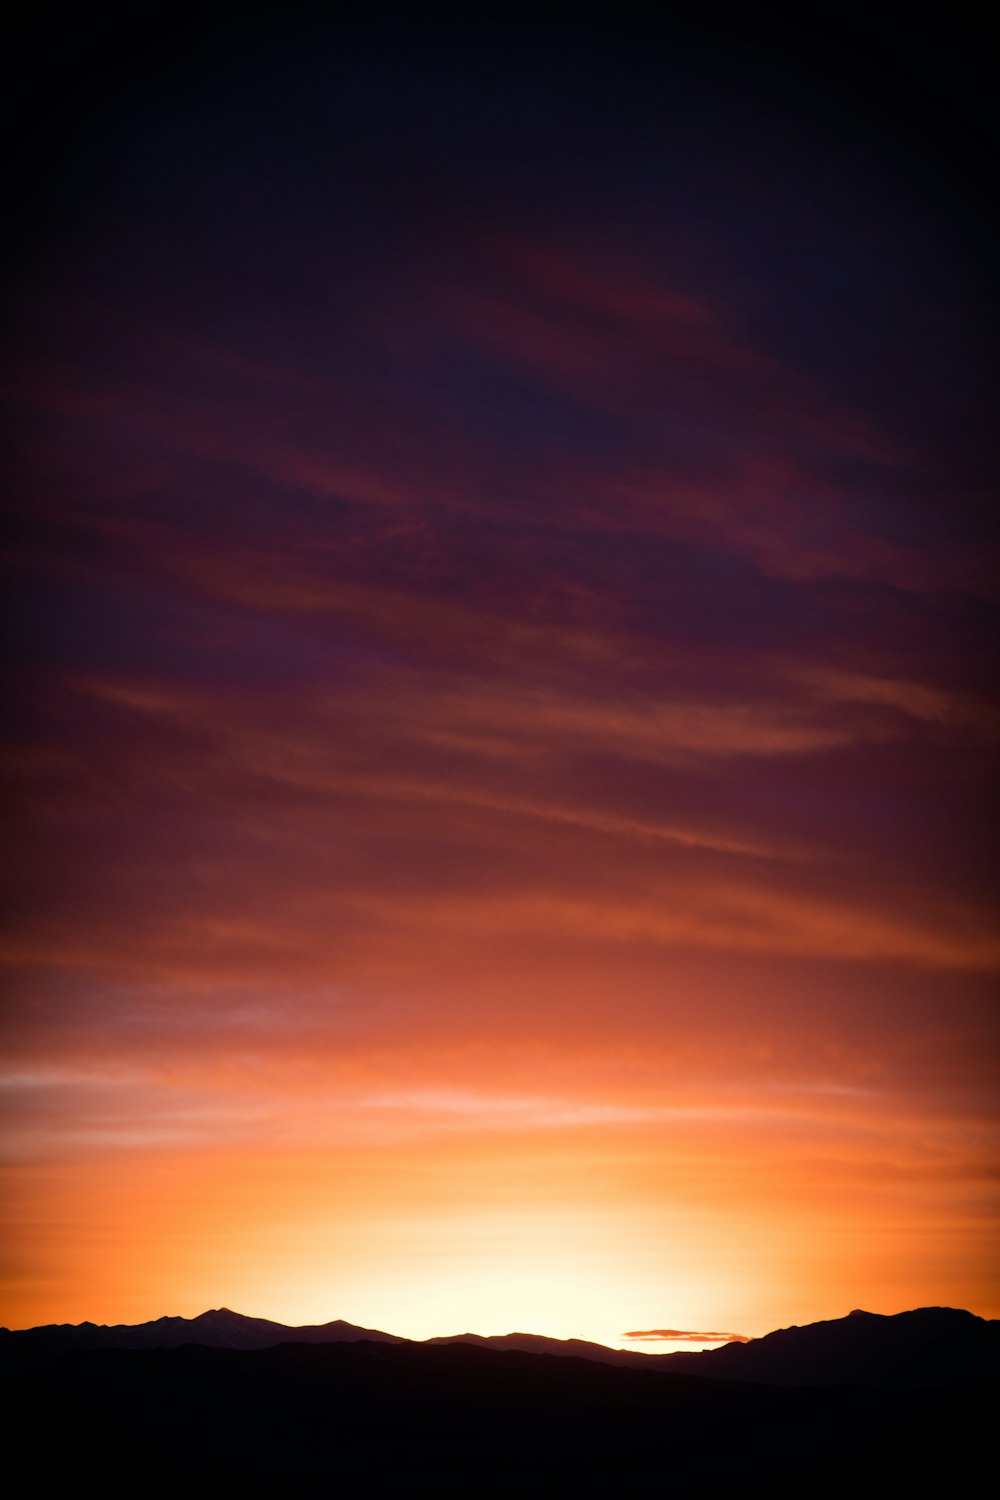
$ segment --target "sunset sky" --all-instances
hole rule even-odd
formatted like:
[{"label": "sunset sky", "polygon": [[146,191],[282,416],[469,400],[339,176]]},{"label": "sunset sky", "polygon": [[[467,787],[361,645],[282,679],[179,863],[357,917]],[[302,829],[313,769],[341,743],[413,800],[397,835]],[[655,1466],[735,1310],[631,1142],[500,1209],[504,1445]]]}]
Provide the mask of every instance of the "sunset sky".
[{"label": "sunset sky", "polygon": [[992,246],[982,202],[988,157],[969,39],[859,45],[842,27],[816,39],[618,28],[264,23],[161,35],[26,37],[19,96],[5,380],[10,418],[6,783],[1,1324],[134,1321],[222,1306],[294,1323],[344,1319],[410,1336],[520,1329],[624,1344],[627,1330],[757,1334],[794,1322],[943,1303],[997,1318],[996,830],[990,800],[1000,722],[994,682],[997,581]]}]

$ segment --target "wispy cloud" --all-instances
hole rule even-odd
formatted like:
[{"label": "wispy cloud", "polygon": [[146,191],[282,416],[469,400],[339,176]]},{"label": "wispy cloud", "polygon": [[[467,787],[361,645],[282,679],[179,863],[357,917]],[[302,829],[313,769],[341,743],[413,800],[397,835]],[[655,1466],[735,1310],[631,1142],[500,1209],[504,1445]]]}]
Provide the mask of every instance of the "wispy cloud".
[{"label": "wispy cloud", "polygon": [[633,1340],[682,1342],[719,1344],[739,1342],[748,1342],[747,1336],[729,1332],[695,1331],[668,1329],[655,1329],[651,1330],[626,1332],[623,1337]]}]

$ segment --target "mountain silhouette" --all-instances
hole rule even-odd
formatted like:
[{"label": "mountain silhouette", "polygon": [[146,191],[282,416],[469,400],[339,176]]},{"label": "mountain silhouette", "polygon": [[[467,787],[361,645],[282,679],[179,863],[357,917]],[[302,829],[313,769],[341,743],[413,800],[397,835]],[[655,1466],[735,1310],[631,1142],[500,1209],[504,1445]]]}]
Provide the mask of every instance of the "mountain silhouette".
[{"label": "mountain silhouette", "polygon": [[[430,1338],[425,1348],[461,1344],[492,1351],[581,1359],[610,1366],[712,1379],[791,1386],[838,1384],[935,1388],[980,1386],[995,1380],[1000,1363],[1000,1324],[954,1308],[925,1308],[889,1316],[855,1311],[844,1318],[775,1331],[761,1338],[705,1351],[662,1354],[615,1349],[583,1340],[563,1340],[523,1333],[489,1336],[468,1333]],[[0,1374],[43,1369],[73,1350],[169,1350],[189,1344],[238,1351],[265,1350],[282,1344],[413,1343],[395,1335],[337,1320],[318,1325],[291,1326],[219,1308],[193,1318],[165,1317],[139,1325],[48,1325],[20,1331],[0,1330]]]},{"label": "mountain silhouette", "polygon": [[248,1317],[225,1308],[210,1310],[192,1319],[167,1316],[139,1325],[99,1325],[88,1321],[78,1325],[45,1325],[26,1330],[0,1329],[0,1374],[44,1368],[71,1350],[118,1350],[173,1349],[188,1344],[236,1350],[260,1350],[284,1343],[324,1344],[364,1340],[393,1343],[406,1342],[397,1336],[335,1320],[321,1325],[289,1326],[271,1320]]},{"label": "mountain silhouette", "polygon": [[986,1459],[996,1389],[949,1390],[753,1384],[670,1373],[660,1361],[650,1370],[616,1368],[595,1360],[451,1343],[433,1345],[361,1339],[246,1350],[190,1344],[172,1348],[106,1349],[74,1347],[45,1369],[0,1379],[0,1399],[18,1449],[45,1490],[93,1482],[103,1495],[215,1494],[332,1492],[384,1495],[575,1497],[656,1485],[694,1495],[719,1496],[731,1486],[770,1497],[838,1494],[963,1493]]},{"label": "mountain silhouette", "polygon": [[987,1321],[963,1310],[932,1307],[887,1316],[856,1310],[844,1318],[775,1331],[761,1338],[696,1353],[683,1352],[664,1357],[672,1371],[702,1377],[789,1386],[847,1384],[873,1386],[926,1387],[977,1386],[996,1380],[1000,1362],[1000,1320]]},{"label": "mountain silhouette", "polygon": [[580,1340],[559,1340],[521,1333],[489,1337],[465,1334],[427,1340],[432,1344],[463,1342],[490,1349],[579,1357],[631,1369],[654,1369],[704,1378],[791,1386],[845,1384],[880,1386],[935,1387],[980,1385],[994,1379],[1000,1364],[1000,1322],[984,1320],[966,1311],[946,1308],[926,1308],[889,1316],[856,1311],[841,1319],[775,1331],[759,1339],[731,1343],[709,1350],[663,1354],[614,1349]]},{"label": "mountain silhouette", "polygon": [[655,1367],[669,1357],[633,1350],[619,1350],[588,1341],[577,1339],[562,1340],[545,1336],[517,1332],[504,1335],[487,1336],[468,1333],[435,1337],[424,1341],[429,1345],[442,1345],[460,1343],[497,1351],[515,1350],[524,1353],[544,1354],[560,1357],[575,1357],[626,1368],[647,1369]]}]

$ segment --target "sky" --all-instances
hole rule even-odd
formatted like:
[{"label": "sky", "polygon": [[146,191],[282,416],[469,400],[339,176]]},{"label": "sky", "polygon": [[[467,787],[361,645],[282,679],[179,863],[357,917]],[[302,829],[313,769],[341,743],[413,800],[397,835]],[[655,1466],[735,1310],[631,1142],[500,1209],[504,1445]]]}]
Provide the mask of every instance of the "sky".
[{"label": "sky", "polygon": [[414,23],[347,12],[337,23],[210,11],[163,31],[25,31],[17,64],[4,380],[8,417],[4,764],[10,852],[4,871],[0,1323],[129,1322],[223,1306],[288,1322],[350,1321],[413,1337],[524,1330],[664,1349],[847,1314],[947,1304],[998,1317],[995,843],[991,791],[1000,722],[992,662],[997,606],[992,239],[982,196],[990,153],[972,31],[891,39],[814,17],[815,33],[594,23]]}]

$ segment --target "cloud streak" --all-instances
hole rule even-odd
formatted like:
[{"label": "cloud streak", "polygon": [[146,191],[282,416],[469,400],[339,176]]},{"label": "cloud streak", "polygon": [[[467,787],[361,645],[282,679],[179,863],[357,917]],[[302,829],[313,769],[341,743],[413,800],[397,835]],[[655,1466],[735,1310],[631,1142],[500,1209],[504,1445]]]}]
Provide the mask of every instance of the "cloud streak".
[{"label": "cloud streak", "polygon": [[748,1342],[746,1336],[730,1332],[694,1331],[667,1329],[627,1332],[622,1336],[631,1340],[660,1341],[672,1341],[698,1343],[718,1343]]}]

